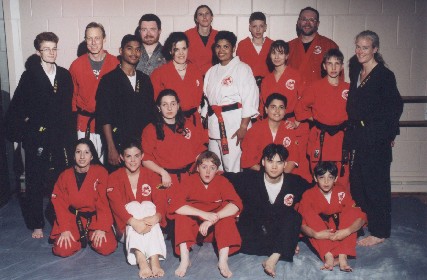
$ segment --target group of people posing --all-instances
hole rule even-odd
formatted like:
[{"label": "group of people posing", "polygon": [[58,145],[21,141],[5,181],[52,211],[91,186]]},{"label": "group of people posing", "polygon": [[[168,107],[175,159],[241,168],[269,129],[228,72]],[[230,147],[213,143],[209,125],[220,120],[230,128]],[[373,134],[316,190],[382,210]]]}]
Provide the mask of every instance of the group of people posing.
[{"label": "group of people posing", "polygon": [[218,267],[223,277],[232,277],[227,256],[239,252],[269,257],[262,264],[265,272],[274,277],[278,260],[291,261],[297,251],[301,233],[307,239],[324,263],[321,269],[332,270],[337,264],[342,271],[352,272],[346,258],[356,256],[357,233],[362,234],[366,224],[371,234],[357,243],[363,246],[375,245],[390,237],[391,225],[390,167],[394,140],[399,131],[399,120],[403,107],[394,75],[386,66],[379,52],[379,36],[368,30],[357,34],[355,41],[355,55],[350,61],[350,85],[344,81],[344,57],[334,42],[318,33],[319,12],[311,7],[302,8],[296,25],[298,37],[288,42],[264,37],[267,27],[265,14],[253,12],[248,20],[251,36],[237,43],[237,37],[230,31],[218,31],[212,28],[213,12],[207,5],[200,5],[194,13],[195,27],[184,32],[171,32],[163,46],[159,43],[162,21],[154,14],[142,15],[134,34],[124,35],[117,58],[103,49],[106,36],[103,25],[93,22],[87,25],[84,39],[88,50],[71,64],[69,71],[56,65],[58,36],[50,32],[39,33],[34,41],[36,54],[29,58],[6,116],[7,136],[11,141],[22,142],[25,153],[26,199],[25,219],[35,238],[42,238],[44,225],[43,206],[44,186],[55,183],[51,196],[55,217],[50,237],[55,255],[68,257],[88,245],[103,256],[114,252],[118,241],[125,243],[128,263],[139,266],[140,278],[159,277],[165,275],[159,261],[166,258],[165,232],[172,237],[174,252],[181,257],[175,275],[184,277],[189,267],[191,246],[202,241],[215,241],[218,251]]}]

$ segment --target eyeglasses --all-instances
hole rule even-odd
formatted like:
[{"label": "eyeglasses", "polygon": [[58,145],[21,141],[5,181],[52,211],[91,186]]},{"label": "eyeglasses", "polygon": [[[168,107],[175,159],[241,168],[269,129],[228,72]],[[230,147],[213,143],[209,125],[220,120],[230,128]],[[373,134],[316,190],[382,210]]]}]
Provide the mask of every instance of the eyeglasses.
[{"label": "eyeglasses", "polygon": [[314,18],[298,18],[299,21],[305,22],[309,22],[313,24],[317,22],[318,22],[318,20]]},{"label": "eyeglasses", "polygon": [[86,42],[94,42],[98,43],[103,40],[103,37],[85,37]]},{"label": "eyeglasses", "polygon": [[58,49],[56,48],[51,48],[53,49],[49,48],[44,48],[38,51],[42,52],[46,52],[48,53],[52,52],[54,53],[58,51]]}]

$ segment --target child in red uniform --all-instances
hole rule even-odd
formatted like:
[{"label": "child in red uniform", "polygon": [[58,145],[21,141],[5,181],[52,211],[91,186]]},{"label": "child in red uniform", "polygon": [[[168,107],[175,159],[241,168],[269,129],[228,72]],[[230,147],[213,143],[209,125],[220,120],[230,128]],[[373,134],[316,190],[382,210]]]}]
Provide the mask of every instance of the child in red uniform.
[{"label": "child in red uniform", "polygon": [[295,109],[295,113],[298,120],[312,120],[314,125],[310,132],[307,148],[307,153],[310,159],[311,169],[312,171],[319,161],[332,161],[336,162],[338,169],[342,171],[336,183],[348,189],[349,170],[344,170],[344,164],[348,153],[342,149],[343,144],[344,130],[346,126],[347,116],[346,107],[349,84],[340,80],[340,76],[344,68],[343,62],[344,58],[343,54],[337,49],[330,49],[324,56],[322,66],[326,75],[323,79],[315,82],[310,86],[304,90],[302,98],[299,100]]},{"label": "child in red uniform", "polygon": [[291,173],[298,164],[299,160],[299,154],[298,147],[296,143],[296,134],[295,130],[291,128],[287,128],[287,120],[284,119],[286,112],[287,101],[286,97],[278,93],[272,93],[267,99],[265,103],[265,108],[268,118],[254,124],[248,131],[241,145],[242,149],[241,164],[241,168],[249,168],[257,171],[261,170],[260,165],[263,149],[269,144],[273,143],[283,145],[289,152],[289,157],[284,167],[284,173]]},{"label": "child in red uniform", "polygon": [[128,262],[132,265],[139,264],[139,278],[160,277],[164,276],[164,272],[159,263],[159,258],[166,259],[166,246],[160,226],[165,226],[166,200],[165,191],[156,188],[160,183],[158,176],[149,170],[141,167],[141,162],[144,155],[140,143],[131,141],[123,146],[123,150],[121,154],[121,159],[125,166],[116,171],[109,176],[107,193],[116,224],[116,233],[119,239],[125,240],[127,256]]},{"label": "child in red uniform", "polygon": [[108,177],[107,171],[100,165],[96,150],[93,144],[90,140],[84,138],[77,141],[75,146],[74,153],[75,166],[64,171],[59,177],[55,185],[51,198],[52,203],[55,209],[56,217],[50,236],[53,241],[53,253],[58,256],[65,257],[71,256],[89,244],[93,250],[102,255],[108,255],[114,252],[117,246],[112,227],[113,221],[106,194],[106,189]]},{"label": "child in red uniform", "polygon": [[263,78],[269,73],[266,61],[270,47],[273,41],[269,38],[263,36],[267,29],[266,18],[263,12],[255,12],[250,15],[249,22],[249,30],[251,34],[252,38],[248,37],[239,42],[236,53],[239,57],[241,61],[247,64],[251,67],[253,74],[257,82],[258,86],[260,86]]},{"label": "child in red uniform", "polygon": [[302,232],[308,237],[310,242],[317,252],[319,256],[324,262],[323,270],[333,270],[334,265],[339,265],[341,271],[350,272],[353,270],[347,263],[347,256],[356,257],[356,246],[357,232],[366,222],[366,216],[359,207],[356,207],[349,191],[339,186],[335,186],[338,170],[335,163],[324,161],[318,163],[314,170],[314,176],[317,186],[308,190],[304,193],[299,207],[299,211],[303,217]]},{"label": "child in red uniform", "polygon": [[220,164],[220,160],[216,154],[210,151],[206,151],[199,155],[196,162],[197,170],[198,174],[187,178],[172,200],[169,207],[169,212],[175,221],[175,251],[181,258],[180,264],[175,273],[178,277],[184,277],[188,268],[190,265],[189,250],[196,242],[199,238],[203,238],[212,234],[217,244],[219,255],[218,267],[222,276],[228,279],[233,275],[228,266],[228,255],[236,252],[240,249],[241,241],[239,233],[237,229],[235,218],[242,209],[242,202],[229,181],[225,178],[221,176],[216,176]]}]

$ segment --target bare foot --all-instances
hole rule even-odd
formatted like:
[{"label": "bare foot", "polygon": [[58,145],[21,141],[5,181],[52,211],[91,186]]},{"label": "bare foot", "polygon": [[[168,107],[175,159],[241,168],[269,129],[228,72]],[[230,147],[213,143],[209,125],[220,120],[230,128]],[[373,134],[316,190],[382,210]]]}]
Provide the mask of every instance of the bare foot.
[{"label": "bare foot", "polygon": [[297,245],[295,251],[295,255],[298,255],[300,251],[300,249],[299,245]]},{"label": "bare foot", "polygon": [[153,277],[157,278],[159,277],[163,277],[164,275],[165,274],[163,269],[161,268],[159,260],[159,255],[155,255],[151,257],[150,258],[150,263],[153,276]]},{"label": "bare foot", "polygon": [[334,266],[334,258],[332,254],[332,253],[329,252],[325,254],[325,262],[323,267],[321,267],[321,270],[327,270],[332,271]]},{"label": "bare foot", "polygon": [[385,241],[385,238],[379,238],[371,235],[358,241],[358,245],[368,247],[376,245],[381,243]]},{"label": "bare foot", "polygon": [[34,229],[32,234],[32,238],[36,239],[40,239],[44,237],[42,229]]},{"label": "bare foot", "polygon": [[137,250],[135,250],[136,259],[139,267],[139,274],[138,274],[140,278],[144,279],[152,277],[153,275],[152,271],[149,266],[147,260],[145,256],[141,251]]},{"label": "bare foot", "polygon": [[352,272],[352,268],[348,265],[347,259],[347,255],[343,254],[339,254],[339,266],[341,271],[348,272]]},{"label": "bare foot", "polygon": [[262,265],[266,274],[274,278],[276,275],[275,268],[276,270],[276,265],[280,257],[280,254],[276,253],[273,253],[270,257],[263,262]]},{"label": "bare foot", "polygon": [[[175,275],[179,277],[184,277],[189,266],[191,265],[189,257],[189,252],[186,243],[182,243],[178,246],[180,246],[181,255],[180,256],[180,263],[179,267],[175,270]],[[184,246],[181,245],[185,244],[184,245]]]},{"label": "bare foot", "polygon": [[228,261],[229,247],[225,247],[221,249],[220,248],[219,255],[218,268],[220,271],[221,275],[225,278],[230,278],[232,275],[232,273],[230,269],[229,270]]}]

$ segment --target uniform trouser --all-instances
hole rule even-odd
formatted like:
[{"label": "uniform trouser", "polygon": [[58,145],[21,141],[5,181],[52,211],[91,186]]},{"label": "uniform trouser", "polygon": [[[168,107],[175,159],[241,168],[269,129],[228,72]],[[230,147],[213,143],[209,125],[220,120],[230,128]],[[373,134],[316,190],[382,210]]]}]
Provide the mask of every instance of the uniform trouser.
[{"label": "uniform trouser", "polygon": [[242,253],[251,255],[270,256],[274,253],[279,253],[282,259],[286,261],[292,262],[296,247],[298,242],[302,220],[301,215],[293,209],[286,212],[282,219],[273,221],[265,225],[263,225],[256,221],[254,221],[247,227],[238,224],[242,239],[242,247],[240,251]]},{"label": "uniform trouser", "polygon": [[[209,228],[208,237],[212,234],[217,244],[218,251],[225,247],[229,247],[229,253],[230,255],[238,251],[241,246],[241,240],[240,235],[237,229],[235,217],[231,216],[220,219],[219,221]],[[199,226],[203,221],[196,217],[176,214],[175,217],[175,252],[180,256],[180,250],[179,245],[185,242],[189,250],[200,238],[204,238],[199,232]]]},{"label": "uniform trouser", "polygon": [[[161,259],[166,259],[166,246],[160,225],[157,222],[148,233],[142,234],[137,233],[130,225],[126,225],[126,243],[127,259],[130,265],[137,265],[135,250],[139,250],[143,254],[144,254],[147,260],[152,256],[159,255]],[[150,216],[156,215],[156,206],[150,201],[144,201],[141,203],[133,201],[125,205],[126,210],[136,219],[141,219]]]},{"label": "uniform trouser", "polygon": [[[104,163],[104,154],[102,148],[103,148],[101,139],[100,134],[92,133],[90,133],[90,139],[92,142],[93,143],[98,155],[98,157],[101,163]],[[77,138],[80,139],[85,137],[85,132],[81,131],[77,131]]]},{"label": "uniform trouser", "polygon": [[240,146],[240,144],[236,147],[237,137],[231,138],[232,134],[230,135],[227,134],[227,137],[229,152],[228,154],[224,154],[221,148],[221,140],[209,139],[209,144],[208,149],[218,155],[221,160],[222,164],[223,165],[219,167],[226,172],[231,172],[235,173],[240,172],[240,160],[242,152]]},{"label": "uniform trouser", "polygon": [[372,236],[380,238],[386,238],[390,237],[391,229],[391,184],[390,177],[391,155],[391,149],[390,142],[382,145],[377,145],[356,150],[353,166],[350,171],[350,188],[352,196],[359,207],[367,214],[368,224],[368,228]]}]

